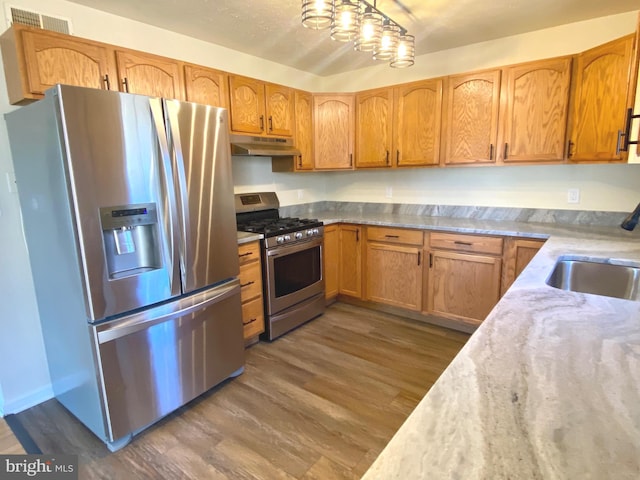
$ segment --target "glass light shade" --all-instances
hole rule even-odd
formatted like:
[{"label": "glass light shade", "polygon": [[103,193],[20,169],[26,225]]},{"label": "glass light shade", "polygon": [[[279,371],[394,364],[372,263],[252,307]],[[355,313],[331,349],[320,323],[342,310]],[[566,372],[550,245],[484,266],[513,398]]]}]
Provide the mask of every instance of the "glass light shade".
[{"label": "glass light shade", "polygon": [[336,0],[334,3],[334,20],[331,29],[331,38],[338,41],[347,42],[355,39],[359,32],[359,24],[361,8],[359,1],[353,2],[349,0]]},{"label": "glass light shade", "polygon": [[373,59],[376,60],[391,60],[395,54],[400,34],[400,27],[389,20],[385,20],[383,24],[380,40],[374,48]]},{"label": "glass light shade", "polygon": [[403,68],[411,66],[414,64],[415,56],[415,36],[406,34],[400,36],[396,49],[395,54],[390,63],[390,66],[396,68]]},{"label": "glass light shade", "polygon": [[368,8],[361,15],[358,35],[355,40],[354,49],[361,51],[373,51],[376,46],[379,42],[381,37],[383,17],[380,13],[376,12],[369,8]]},{"label": "glass light shade", "polygon": [[303,26],[315,30],[319,30],[328,28],[331,26],[333,18],[333,0],[302,0],[302,22]]}]

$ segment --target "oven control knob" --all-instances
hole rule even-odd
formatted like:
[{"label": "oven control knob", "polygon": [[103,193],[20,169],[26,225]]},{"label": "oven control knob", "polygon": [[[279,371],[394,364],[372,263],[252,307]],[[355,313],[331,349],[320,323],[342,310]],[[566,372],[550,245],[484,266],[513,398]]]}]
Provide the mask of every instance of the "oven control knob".
[{"label": "oven control knob", "polygon": [[289,235],[285,235],[284,238],[285,241],[289,241],[291,240],[291,236]]},{"label": "oven control knob", "polygon": [[313,231],[314,234],[319,234],[319,230],[318,228],[314,228]]},{"label": "oven control knob", "polygon": [[276,241],[278,244],[282,244],[285,240],[283,236],[278,236],[280,237],[277,237]]},{"label": "oven control knob", "polygon": [[307,236],[312,236],[314,233],[312,229],[310,229],[306,231]]},{"label": "oven control knob", "polygon": [[301,239],[303,237],[303,233],[301,232],[296,232],[295,234],[295,238],[297,239]]}]

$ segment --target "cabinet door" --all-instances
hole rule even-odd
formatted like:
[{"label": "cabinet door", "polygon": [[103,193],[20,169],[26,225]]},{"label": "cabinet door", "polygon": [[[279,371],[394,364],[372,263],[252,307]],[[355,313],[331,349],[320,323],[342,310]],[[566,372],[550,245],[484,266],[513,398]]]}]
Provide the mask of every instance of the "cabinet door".
[{"label": "cabinet door", "polygon": [[415,311],[420,311],[422,306],[422,248],[419,247],[374,243],[369,242],[367,246],[366,269],[366,296],[368,300],[379,302]]},{"label": "cabinet door", "polygon": [[339,266],[340,244],[340,235],[338,225],[330,225],[324,227],[323,269],[324,267],[325,296],[327,299],[335,297],[339,292]]},{"label": "cabinet door", "polygon": [[355,167],[359,168],[374,167],[391,167],[391,160],[393,113],[392,109],[393,103],[393,89],[388,88],[358,93],[356,97],[356,135],[355,139],[356,155]]},{"label": "cabinet door", "polygon": [[353,169],[354,110],[354,95],[315,95],[314,100],[314,131],[315,169]]},{"label": "cabinet door", "polygon": [[361,227],[353,225],[340,225],[340,250],[339,273],[339,291],[341,294],[362,298],[362,231]]},{"label": "cabinet door", "polygon": [[293,136],[294,128],[294,93],[293,89],[279,85],[271,84],[266,84],[265,89],[266,113],[266,132],[268,135],[281,136]]},{"label": "cabinet door", "polygon": [[514,238],[507,238],[505,245],[505,252],[501,291],[501,296],[505,293],[515,280],[522,272],[544,243],[544,240]]},{"label": "cabinet door", "polygon": [[634,37],[630,35],[586,51],[577,56],[575,74],[575,87],[573,101],[569,155],[570,161],[616,161],[625,159],[625,153],[618,151],[619,135],[625,128],[626,107],[631,105],[631,101],[628,97],[629,82],[631,75],[632,54]]},{"label": "cabinet door", "polygon": [[194,65],[185,65],[185,80],[186,100],[192,102],[224,108],[228,108],[227,74],[220,71]]},{"label": "cabinet door", "polygon": [[313,125],[312,121],[313,115],[313,98],[310,93],[299,91],[295,91],[295,110],[296,136],[295,144],[301,153],[296,162],[295,170],[312,170],[314,166],[313,159]]},{"label": "cabinet door", "polygon": [[116,51],[116,60],[120,85],[120,90],[127,92],[165,98],[184,100],[183,73],[182,65],[179,61],[140,52],[130,51]]},{"label": "cabinet door", "polygon": [[430,254],[429,285],[429,312],[435,315],[457,319],[475,325],[481,323],[498,301],[500,293],[501,259],[496,257],[433,250]]},{"label": "cabinet door", "polygon": [[229,75],[231,131],[241,133],[263,134],[265,130],[264,91],[264,83],[251,78]]},{"label": "cabinet door", "polygon": [[533,62],[505,69],[504,103],[501,113],[502,136],[498,156],[505,162],[522,162],[553,161],[560,162],[564,159],[571,70],[571,56],[555,59]]},{"label": "cabinet door", "polygon": [[501,74],[500,70],[462,75],[451,76],[446,79],[443,134],[444,149],[443,163],[447,165],[464,164],[494,163],[496,157],[495,153],[497,137],[500,83]]},{"label": "cabinet door", "polygon": [[435,165],[439,164],[440,150],[442,103],[442,78],[398,86],[395,90],[395,153],[394,151],[396,166],[418,166]]}]

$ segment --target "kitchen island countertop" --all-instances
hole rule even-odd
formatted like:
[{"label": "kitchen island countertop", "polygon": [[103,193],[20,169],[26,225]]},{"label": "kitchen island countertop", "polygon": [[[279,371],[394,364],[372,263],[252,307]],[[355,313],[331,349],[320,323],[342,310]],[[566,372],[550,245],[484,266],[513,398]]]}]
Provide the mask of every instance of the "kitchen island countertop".
[{"label": "kitchen island countertop", "polygon": [[578,479],[640,479],[640,302],[565,291],[550,287],[545,282],[559,257],[569,255],[585,259],[609,259],[640,266],[640,233],[624,231],[618,227],[604,227],[491,221],[462,218],[424,217],[408,215],[335,213],[330,211],[313,213],[327,224],[341,222],[459,232],[549,238],[545,244],[408,418],[367,472],[362,479]]}]

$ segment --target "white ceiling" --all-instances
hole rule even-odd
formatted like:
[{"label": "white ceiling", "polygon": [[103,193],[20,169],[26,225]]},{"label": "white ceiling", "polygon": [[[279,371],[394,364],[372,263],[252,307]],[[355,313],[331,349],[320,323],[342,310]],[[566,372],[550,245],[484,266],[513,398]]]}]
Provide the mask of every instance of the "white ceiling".
[{"label": "white ceiling", "polygon": [[[331,41],[327,30],[315,31],[304,28],[301,24],[301,0],[295,0],[100,0],[69,0],[76,3],[139,21],[270,60],[322,76],[344,72],[376,64],[367,53],[353,51],[352,45]],[[416,36],[416,55],[428,53],[544,28],[640,9],[639,0],[399,0],[411,12],[410,16],[397,4],[398,0],[377,0],[377,7]]]}]

